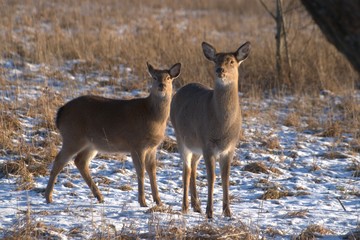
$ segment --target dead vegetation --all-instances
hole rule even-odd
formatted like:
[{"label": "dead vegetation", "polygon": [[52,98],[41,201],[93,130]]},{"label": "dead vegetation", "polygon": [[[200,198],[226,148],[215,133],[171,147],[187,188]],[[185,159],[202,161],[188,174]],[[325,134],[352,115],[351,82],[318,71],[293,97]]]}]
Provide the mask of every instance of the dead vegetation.
[{"label": "dead vegetation", "polygon": [[27,116],[28,116],[38,120],[37,128],[45,128],[48,130],[56,130],[55,121],[56,112],[59,107],[65,102],[61,96],[62,95],[57,94],[47,87],[42,91],[42,95],[38,98],[27,102],[28,106],[27,107],[28,111],[27,112]]},{"label": "dead vegetation", "polygon": [[284,234],[283,231],[269,227],[265,230],[265,233],[272,237],[281,236],[285,235]]},{"label": "dead vegetation", "polygon": [[278,189],[272,188],[271,188],[264,192],[264,194],[259,197],[259,199],[264,200],[270,200],[284,198],[282,197],[294,196],[295,194],[291,192],[287,191],[283,191]]},{"label": "dead vegetation", "polygon": [[333,231],[330,230],[325,228],[324,226],[313,224],[315,225],[310,225],[304,230],[300,233],[301,234],[294,239],[299,240],[303,240],[316,239],[324,235],[328,235],[333,234]]},{"label": "dead vegetation", "polygon": [[134,189],[130,186],[132,185],[126,184],[122,185],[117,188],[120,189],[122,191],[131,191]]},{"label": "dead vegetation", "polygon": [[308,216],[309,210],[305,209],[303,209],[301,210],[288,212],[285,216],[285,217],[290,218],[306,218]]},{"label": "dead vegetation", "polygon": [[69,181],[66,182],[62,185],[67,188],[74,188],[75,187],[74,184]]},{"label": "dead vegetation", "polygon": [[265,140],[261,142],[263,143],[261,144],[264,148],[265,147],[269,149],[281,149],[281,147],[279,139],[276,137],[271,137],[266,139]]},{"label": "dead vegetation", "polygon": [[177,144],[175,140],[172,139],[167,136],[166,136],[161,145],[160,144],[160,148],[168,152],[178,152],[177,148]]},{"label": "dead vegetation", "polygon": [[[126,63],[141,80],[145,75],[144,64],[149,58],[162,64],[178,61],[186,63],[190,66],[197,66],[204,62],[200,50],[200,44],[204,39],[222,48],[232,48],[232,41],[217,38],[219,34],[225,35],[232,31],[232,39],[244,39],[256,43],[251,57],[241,78],[245,80],[240,83],[241,91],[250,92],[256,89],[261,91],[276,88],[280,91],[315,93],[324,88],[334,92],[353,87],[356,79],[356,73],[342,55],[331,45],[327,42],[306,12],[299,1],[289,2],[296,11],[289,11],[285,17],[291,20],[292,27],[287,29],[288,38],[293,40],[290,47],[292,59],[292,79],[284,78],[281,83],[275,76],[275,57],[271,58],[275,53],[274,33],[266,30],[275,26],[258,1],[224,1],[220,3],[216,1],[160,1],[143,2],[139,1],[125,1],[119,2],[111,0],[104,3],[98,0],[86,1],[82,0],[75,6],[68,1],[57,3],[39,3],[33,8],[32,4],[16,1],[11,4],[3,4],[0,23],[4,32],[0,37],[2,44],[0,50],[7,58],[21,58],[34,63],[61,64],[68,60],[81,59],[83,63],[70,73],[74,74],[79,73],[85,74],[96,70],[106,73],[114,80],[127,77],[126,73],[120,71],[113,66]],[[184,66],[183,77],[177,82],[178,86],[188,82],[200,81],[210,84],[207,68],[192,68]],[[139,53],[137,42],[141,42],[146,52]],[[142,89],[146,84],[138,82],[133,87]],[[141,18],[134,19],[141,4]],[[55,71],[50,71],[50,77],[58,77]],[[249,33],[244,37],[238,30]],[[168,11],[160,12],[165,5]],[[209,35],[205,30],[211,30]],[[220,18],[213,18],[215,14]],[[163,54],[158,58],[159,52]]]},{"label": "dead vegetation", "polygon": [[300,117],[298,113],[291,113],[289,114],[288,114],[284,121],[284,125],[286,126],[293,127],[300,127],[301,123],[301,121]]},{"label": "dead vegetation", "polygon": [[2,239],[10,240],[23,239],[61,239],[60,235],[64,232],[64,230],[57,228],[53,226],[49,226],[40,221],[35,220],[33,213],[29,205],[26,210],[21,212],[20,213],[16,222],[14,226],[5,231],[4,235]]},{"label": "dead vegetation", "polygon": [[324,137],[340,137],[343,132],[342,125],[339,121],[334,121],[336,122],[331,122],[326,124],[323,132],[319,134],[319,136]]},{"label": "dead vegetation", "polygon": [[170,207],[172,206],[167,206],[163,205],[159,206],[160,205],[155,205],[157,206],[152,207],[147,210],[146,209],[146,213],[152,213],[156,212],[172,214],[181,214],[180,212],[176,211],[175,211]]},{"label": "dead vegetation", "polygon": [[282,172],[278,169],[274,167],[268,167],[262,162],[253,162],[248,164],[243,167],[243,171],[246,171],[259,174],[260,173],[271,174],[269,173],[282,174]]},{"label": "dead vegetation", "polygon": [[254,173],[263,173],[268,174],[269,172],[269,171],[265,164],[261,162],[256,162],[248,164],[243,167],[243,170],[246,171]]},{"label": "dead vegetation", "polygon": [[24,160],[19,160],[17,161],[7,161],[0,165],[0,173],[5,176],[9,177],[12,175],[17,177],[17,186],[16,190],[20,191],[23,190],[30,190],[34,188],[34,182],[33,173],[30,172]]},{"label": "dead vegetation", "polygon": [[240,226],[232,225],[230,224],[222,227],[218,227],[208,223],[204,223],[197,226],[191,229],[187,230],[186,237],[185,239],[193,240],[198,239],[244,239],[249,240],[258,239],[258,236],[256,234],[252,233],[250,229],[245,225],[240,223]]},{"label": "dead vegetation", "polygon": [[349,171],[353,171],[353,172],[352,176],[357,178],[360,177],[360,162],[359,162],[355,160],[353,160],[352,164],[346,169]]}]

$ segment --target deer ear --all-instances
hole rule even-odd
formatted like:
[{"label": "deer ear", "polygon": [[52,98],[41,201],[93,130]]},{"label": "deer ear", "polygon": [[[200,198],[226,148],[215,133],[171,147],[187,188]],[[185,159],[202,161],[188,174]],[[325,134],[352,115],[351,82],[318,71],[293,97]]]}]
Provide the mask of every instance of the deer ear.
[{"label": "deer ear", "polygon": [[244,44],[240,46],[236,52],[235,51],[234,55],[236,59],[239,63],[239,64],[247,58],[250,52],[251,46],[250,42],[245,42]]},{"label": "deer ear", "polygon": [[149,73],[151,77],[153,77],[154,71],[154,69],[152,65],[147,62],[148,72]]},{"label": "deer ear", "polygon": [[216,49],[212,46],[209,44],[205,42],[203,42],[202,45],[203,52],[205,56],[208,60],[213,61],[215,60],[216,53]]},{"label": "deer ear", "polygon": [[180,75],[181,63],[177,63],[175,64],[170,68],[169,73],[172,79],[174,79],[178,77]]}]

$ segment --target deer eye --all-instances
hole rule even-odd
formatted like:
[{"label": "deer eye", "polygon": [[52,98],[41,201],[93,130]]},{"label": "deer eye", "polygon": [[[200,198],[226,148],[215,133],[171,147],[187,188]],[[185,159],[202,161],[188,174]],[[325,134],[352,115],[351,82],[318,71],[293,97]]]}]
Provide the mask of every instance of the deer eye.
[{"label": "deer eye", "polygon": [[230,60],[230,64],[233,65],[234,64],[234,60]]}]

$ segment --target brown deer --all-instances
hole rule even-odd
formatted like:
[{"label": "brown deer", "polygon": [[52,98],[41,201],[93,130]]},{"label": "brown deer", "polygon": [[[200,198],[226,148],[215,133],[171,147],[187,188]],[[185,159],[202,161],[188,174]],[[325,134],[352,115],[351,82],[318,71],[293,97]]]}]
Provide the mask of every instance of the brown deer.
[{"label": "brown deer", "polygon": [[191,205],[195,212],[201,212],[201,208],[196,189],[196,171],[199,161],[201,155],[203,155],[206,165],[208,186],[208,195],[206,213],[208,218],[213,218],[213,194],[215,177],[215,160],[219,158],[223,192],[223,212],[225,216],[230,217],[231,213],[229,203],[229,182],[230,166],[239,137],[242,121],[238,92],[238,68],[243,61],[248,57],[250,50],[250,43],[246,42],[234,52],[226,53],[217,53],[214,47],[207,43],[203,42],[202,47],[205,57],[209,60],[215,62],[215,80],[214,89],[209,88],[197,83],[191,83],[181,88],[174,96],[171,105],[171,121],[175,130],[180,155],[183,162],[183,185],[184,189],[182,209],[183,213],[187,212],[189,207],[188,198],[189,185],[190,183]]},{"label": "brown deer", "polygon": [[95,96],[82,96],[67,103],[57,111],[56,125],[62,137],[63,143],[62,147],[55,159],[45,194],[47,203],[51,203],[54,184],[59,173],[68,162],[75,157],[75,164],[92,192],[99,202],[103,202],[103,196],[92,179],[89,170],[89,163],[98,152],[127,152],[131,154],[137,175],[138,185],[138,201],[142,207],[147,207],[144,192],[144,182],[145,168],[149,176],[153,200],[159,205],[161,204],[156,181],[156,149],[163,139],[167,122],[169,116],[172,93],[172,81],[180,75],[181,64],[177,63],[167,70],[158,70],[147,64],[148,70],[153,80],[149,97],[126,100],[111,99]]}]

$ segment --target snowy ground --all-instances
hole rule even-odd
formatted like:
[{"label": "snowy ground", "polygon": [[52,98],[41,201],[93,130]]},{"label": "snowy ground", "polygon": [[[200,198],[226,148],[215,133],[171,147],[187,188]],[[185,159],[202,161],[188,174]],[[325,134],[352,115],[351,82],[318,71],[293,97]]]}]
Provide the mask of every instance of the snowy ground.
[{"label": "snowy ground", "polygon": [[[284,125],[282,119],[294,109],[288,106],[295,98],[288,97],[257,101],[247,98],[242,99],[243,110],[248,113],[243,122],[244,136],[239,144],[231,171],[230,183],[232,219],[224,218],[221,213],[222,203],[221,181],[218,176],[215,185],[214,220],[208,224],[219,227],[229,225],[239,226],[245,224],[255,236],[280,239],[285,239],[299,235],[306,227],[315,224],[330,230],[323,236],[327,239],[337,239],[359,227],[360,223],[360,178],[354,174],[353,166],[360,163],[360,154],[350,149],[351,135],[343,134],[340,138],[322,137],[315,132]],[[48,175],[35,178],[35,188],[31,190],[17,191],[17,176],[0,176],[0,237],[7,233],[23,219],[27,212],[31,210],[31,221],[45,223],[51,237],[63,239],[88,238],[100,232],[114,232],[151,238],[161,231],[180,230],[190,229],[207,222],[204,214],[190,212],[185,215],[181,215],[182,191],[182,165],[177,152],[169,152],[164,149],[158,149],[159,167],[157,173],[160,196],[168,211],[149,213],[148,209],[152,207],[150,185],[147,177],[145,184],[146,197],[149,208],[141,208],[137,201],[137,186],[136,175],[129,155],[98,156],[91,163],[92,174],[104,196],[106,203],[97,203],[74,165],[68,165],[60,175],[54,189],[54,201],[51,205],[45,203],[43,192],[48,180]],[[3,87],[0,94],[2,102],[24,102],[41,96],[46,88],[53,94],[65,93],[67,99],[95,90],[103,96],[120,98],[146,95],[141,92],[120,92],[115,87],[100,83],[109,79],[100,73],[95,73],[91,81],[85,81],[84,76],[71,75],[66,67],[60,68],[59,72],[66,81],[47,77],[43,73],[48,71],[46,66],[25,64],[19,67],[11,61],[1,60],[0,64],[1,72],[7,87]],[[205,210],[207,191],[205,164],[200,164],[198,171],[198,187],[203,211]],[[24,116],[20,120],[25,134],[21,137],[30,144],[35,137],[41,137],[30,131],[38,119]],[[261,200],[260,197],[269,189],[276,189],[289,195],[278,199]],[[250,163],[263,163],[268,169],[262,173],[254,173],[243,169]],[[6,151],[1,151],[0,164],[19,158]],[[173,130],[170,124],[166,132],[168,137],[175,139]],[[268,147],[272,140],[280,142],[277,147]],[[132,71],[120,65],[120,71]]]}]

